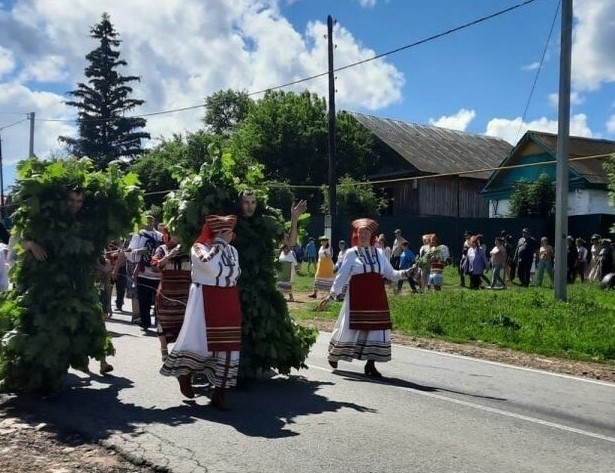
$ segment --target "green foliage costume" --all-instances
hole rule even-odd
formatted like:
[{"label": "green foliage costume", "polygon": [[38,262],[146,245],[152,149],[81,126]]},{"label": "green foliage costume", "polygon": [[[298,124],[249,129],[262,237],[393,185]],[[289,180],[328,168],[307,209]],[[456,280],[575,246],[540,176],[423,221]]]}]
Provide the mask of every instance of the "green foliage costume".
[{"label": "green foliage costume", "polygon": [[[92,162],[88,158],[48,161],[40,161],[33,158],[23,161],[18,168],[18,178],[15,199],[20,205],[14,215],[13,235],[23,240],[31,240],[42,246],[48,255],[46,260],[38,262],[30,252],[22,252],[12,273],[14,289],[4,294],[0,306],[0,378],[3,390],[50,393],[60,390],[69,367],[84,371],[88,369],[89,356],[99,359],[114,351],[106,331],[94,279],[95,262],[103,252],[108,242],[128,233],[138,221],[142,204],[142,192],[136,187],[137,179],[133,173],[123,176],[118,167],[112,166],[105,172],[93,172]],[[83,192],[84,204],[80,211],[73,215],[67,209],[68,189],[77,187]]]},{"label": "green foliage costume", "polygon": [[[276,277],[277,246],[284,236],[284,224],[280,212],[266,206],[267,191],[261,167],[257,166],[249,167],[245,173],[239,170],[229,154],[225,154],[209,163],[205,163],[198,174],[183,173],[179,190],[167,196],[164,207],[165,219],[177,233],[186,247],[190,247],[200,232],[204,216],[211,214],[225,214],[238,212],[237,200],[241,192],[249,189],[255,192],[259,202],[255,215],[248,218],[240,216],[236,229],[237,238],[231,243],[237,248],[242,272],[239,283],[243,317],[243,332],[239,376],[244,379],[253,377],[260,371],[273,368],[284,374],[288,374],[292,368],[298,369],[306,367],[304,363],[310,348],[316,341],[316,331],[297,325],[291,318],[283,297],[276,287]],[[235,176],[239,173],[243,174],[241,179]]]}]

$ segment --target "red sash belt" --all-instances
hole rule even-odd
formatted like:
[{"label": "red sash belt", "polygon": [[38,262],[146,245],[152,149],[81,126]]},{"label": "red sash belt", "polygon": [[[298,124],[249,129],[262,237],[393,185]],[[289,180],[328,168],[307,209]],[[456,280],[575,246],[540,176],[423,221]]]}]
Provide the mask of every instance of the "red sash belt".
[{"label": "red sash belt", "polygon": [[241,324],[242,320],[240,304],[239,292],[237,287],[226,287],[208,286],[202,285],[206,326],[206,332],[208,347],[208,351],[239,351],[241,343]]},{"label": "red sash belt", "polygon": [[350,329],[359,330],[379,330],[392,328],[388,300],[382,275],[378,273],[364,273],[366,274],[353,275],[350,280],[350,318],[349,323]]}]

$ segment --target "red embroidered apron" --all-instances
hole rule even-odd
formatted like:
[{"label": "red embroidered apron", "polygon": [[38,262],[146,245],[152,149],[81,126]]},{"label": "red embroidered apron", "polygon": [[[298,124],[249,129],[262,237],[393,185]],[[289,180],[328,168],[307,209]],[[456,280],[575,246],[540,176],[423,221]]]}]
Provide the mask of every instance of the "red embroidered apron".
[{"label": "red embroidered apron", "polygon": [[187,270],[164,270],[162,273],[162,278],[157,290],[156,299],[156,312],[157,318],[167,342],[171,344],[175,342],[182,326],[188,298],[191,281],[191,273]]},{"label": "red embroidered apron", "polygon": [[241,324],[242,318],[240,304],[239,292],[237,287],[219,287],[202,285],[206,327],[208,350],[212,352],[217,351],[239,351],[241,343]]},{"label": "red embroidered apron", "polygon": [[359,330],[379,330],[392,328],[388,300],[382,275],[378,273],[365,273],[351,276],[349,288],[350,290],[350,316],[349,325],[350,329]]}]

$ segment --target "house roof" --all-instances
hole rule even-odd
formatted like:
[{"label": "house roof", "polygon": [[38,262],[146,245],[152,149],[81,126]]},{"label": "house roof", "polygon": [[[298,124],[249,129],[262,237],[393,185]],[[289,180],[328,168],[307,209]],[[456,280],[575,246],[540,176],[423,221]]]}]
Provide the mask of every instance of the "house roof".
[{"label": "house roof", "polygon": [[[458,173],[478,169],[492,168],[498,166],[503,159],[510,154],[513,147],[507,142],[499,138],[472,134],[439,127],[409,123],[352,112],[351,114],[356,120],[413,166],[423,173],[433,174],[448,173]],[[465,175],[469,177],[487,180],[491,175],[493,171],[484,171]]]},{"label": "house roof", "polygon": [[[569,158],[581,157],[615,153],[615,141],[571,136],[569,140]],[[608,180],[607,173],[603,167],[603,163],[606,158],[599,158],[597,159],[583,160],[570,162],[570,167],[592,184],[607,184]],[[536,141],[541,142],[555,155],[557,147],[557,135],[550,133],[534,131],[528,131],[528,135]]]}]

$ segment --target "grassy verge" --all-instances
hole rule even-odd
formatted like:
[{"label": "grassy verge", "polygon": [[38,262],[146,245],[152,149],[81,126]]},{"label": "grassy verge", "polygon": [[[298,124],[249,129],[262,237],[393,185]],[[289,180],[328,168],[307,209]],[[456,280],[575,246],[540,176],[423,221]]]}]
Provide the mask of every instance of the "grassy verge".
[{"label": "grassy verge", "polygon": [[[440,339],[457,342],[484,342],[525,352],[570,359],[600,361],[615,361],[615,293],[603,291],[596,285],[585,285],[577,284],[569,286],[569,302],[563,303],[555,300],[552,290],[539,288],[525,289],[514,287],[504,291],[472,291],[454,287],[458,282],[456,275],[449,269],[444,290],[440,293],[394,296],[389,297],[394,328],[401,333],[420,337]],[[313,312],[314,304],[305,304],[309,307],[291,311],[296,319],[336,319],[340,304],[332,304],[328,311],[320,313]],[[309,286],[310,278],[299,277],[295,288],[300,292]]]}]

